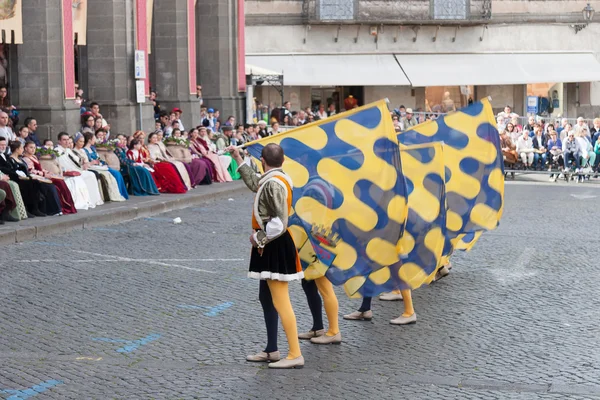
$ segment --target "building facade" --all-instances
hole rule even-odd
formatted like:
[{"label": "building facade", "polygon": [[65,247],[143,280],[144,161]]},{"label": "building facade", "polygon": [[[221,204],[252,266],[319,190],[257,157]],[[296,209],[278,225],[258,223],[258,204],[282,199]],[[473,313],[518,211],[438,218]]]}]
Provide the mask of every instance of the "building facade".
[{"label": "building facade", "polygon": [[[146,130],[154,130],[153,106],[148,99],[150,88],[156,91],[163,110],[179,107],[183,110],[183,121],[186,128],[199,122],[199,102],[196,90],[201,87],[204,104],[221,110],[221,115],[243,115],[245,78],[237,71],[244,68],[244,46],[238,46],[239,35],[243,33],[243,19],[239,18],[239,10],[243,11],[244,0],[41,0],[15,2],[16,14],[22,21],[8,21],[0,16],[0,30],[4,31],[0,48],[0,83],[8,86],[11,103],[18,107],[21,122],[28,116],[34,116],[38,122],[38,136],[54,138],[60,131],[77,132],[80,127],[80,107],[75,101],[75,85],[84,90],[83,99],[99,102],[104,118],[111,124],[111,132],[130,134],[141,126]],[[138,104],[135,74],[136,49],[145,51],[145,58],[140,61],[146,67],[144,82],[146,102]]]},{"label": "building facade", "polygon": [[[434,111],[445,110],[447,105],[463,106],[471,99],[491,96],[496,110],[510,104],[520,115],[526,115],[528,96],[538,96],[538,111],[550,116],[591,117],[600,115],[600,65],[598,61],[600,25],[592,12],[584,12],[588,4],[591,9],[600,10],[600,1],[554,0],[405,0],[246,0],[246,68],[265,68],[283,75],[284,98],[291,101],[293,109],[333,103],[339,111],[343,106],[343,99],[352,94],[362,104],[387,97],[393,107],[403,106]],[[265,104],[279,106],[282,98],[276,87],[262,85],[254,88],[254,95]]]}]

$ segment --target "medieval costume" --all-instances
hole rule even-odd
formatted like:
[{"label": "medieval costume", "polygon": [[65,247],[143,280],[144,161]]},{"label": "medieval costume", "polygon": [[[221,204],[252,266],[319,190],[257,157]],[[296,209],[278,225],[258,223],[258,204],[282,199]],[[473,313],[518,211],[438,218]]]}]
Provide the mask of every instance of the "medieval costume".
[{"label": "medieval costume", "polygon": [[[253,240],[256,245],[252,249],[248,277],[260,280],[259,298],[263,309],[267,331],[268,343],[264,351],[255,355],[248,356],[246,360],[256,362],[277,361],[268,365],[271,368],[301,368],[304,364],[304,359],[301,355],[297,333],[296,320],[289,298],[288,281],[301,280],[304,276],[293,239],[287,228],[292,201],[292,181],[280,168],[269,169],[260,179],[248,164],[242,164],[239,171],[245,183],[250,190],[256,193],[252,216]],[[287,358],[279,361],[280,357],[277,348],[277,334],[278,314],[281,318],[289,345],[289,353]]]}]

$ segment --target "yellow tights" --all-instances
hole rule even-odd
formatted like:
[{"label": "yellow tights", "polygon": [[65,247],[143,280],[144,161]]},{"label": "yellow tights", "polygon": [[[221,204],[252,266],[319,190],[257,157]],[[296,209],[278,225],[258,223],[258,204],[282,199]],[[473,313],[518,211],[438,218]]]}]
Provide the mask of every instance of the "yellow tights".
[{"label": "yellow tights", "polygon": [[340,332],[339,329],[338,314],[339,310],[338,301],[330,281],[326,277],[322,277],[315,280],[318,290],[322,297],[329,324],[329,328],[326,334],[328,336],[334,336]]},{"label": "yellow tights", "polygon": [[414,312],[412,297],[412,292],[409,288],[405,290],[401,290],[401,293],[403,297],[404,307],[405,308],[404,312],[401,316],[408,317],[413,316]]},{"label": "yellow tights", "polygon": [[274,306],[281,320],[289,345],[289,350],[287,359],[294,359],[301,356],[296,320],[295,314],[292,307],[289,295],[288,282],[277,281],[273,280],[266,280],[270,291]]}]

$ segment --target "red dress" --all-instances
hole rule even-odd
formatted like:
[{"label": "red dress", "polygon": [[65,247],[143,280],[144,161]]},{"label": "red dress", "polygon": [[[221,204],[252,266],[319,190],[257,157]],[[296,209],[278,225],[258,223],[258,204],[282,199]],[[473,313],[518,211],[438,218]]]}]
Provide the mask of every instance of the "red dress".
[{"label": "red dress", "polygon": [[35,156],[30,157],[28,156],[23,158],[29,168],[30,173],[46,177],[46,178],[50,179],[56,188],[61,205],[63,214],[73,214],[77,213],[72,196],[64,180],[53,176],[42,168],[41,164]]},{"label": "red dress", "polygon": [[[173,165],[167,162],[156,162],[151,166],[154,170],[153,177],[160,193],[187,193],[187,188],[176,169]],[[133,151],[127,151],[127,157],[137,163],[143,163],[150,159],[150,153],[144,145],[135,158]]]}]

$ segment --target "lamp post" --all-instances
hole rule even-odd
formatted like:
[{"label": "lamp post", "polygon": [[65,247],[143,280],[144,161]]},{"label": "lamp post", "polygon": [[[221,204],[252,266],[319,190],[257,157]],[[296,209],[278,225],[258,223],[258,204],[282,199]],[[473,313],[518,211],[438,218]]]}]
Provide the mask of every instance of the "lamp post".
[{"label": "lamp post", "polygon": [[583,29],[588,26],[589,22],[591,22],[594,16],[595,12],[594,8],[592,8],[589,2],[587,5],[582,11],[583,20],[585,21],[585,24],[579,24],[571,25],[574,29],[576,34]]}]

